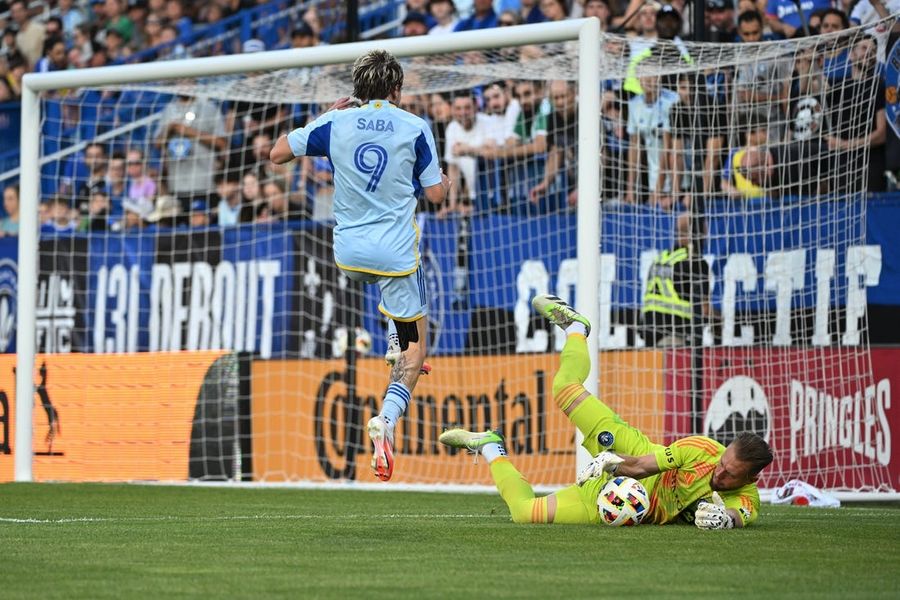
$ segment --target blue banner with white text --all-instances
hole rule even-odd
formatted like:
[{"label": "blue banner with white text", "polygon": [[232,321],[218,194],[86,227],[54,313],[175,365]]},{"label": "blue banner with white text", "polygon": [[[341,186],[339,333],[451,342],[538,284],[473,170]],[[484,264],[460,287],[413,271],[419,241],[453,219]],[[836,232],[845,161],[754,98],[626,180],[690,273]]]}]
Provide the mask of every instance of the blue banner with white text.
[{"label": "blue banner with white text", "polygon": [[[375,353],[384,350],[384,321],[377,309],[379,294],[376,286],[357,287],[333,265],[330,227],[308,223],[200,230],[148,231],[136,234],[105,233],[42,238],[37,313],[39,346],[46,352],[122,352],[218,348],[249,352],[260,358],[340,356],[341,347],[333,343],[337,330],[359,325],[372,332]],[[807,314],[830,314],[832,343],[842,343],[834,322],[855,303],[900,308],[900,196],[885,195],[862,204],[850,200],[767,204],[763,201],[724,202],[709,206],[704,257],[711,266],[713,307],[740,316],[774,313],[785,308]],[[578,283],[576,258],[577,220],[573,213],[535,217],[491,216],[473,218],[420,216],[421,252],[428,292],[431,354],[529,351],[522,341],[544,324],[534,320],[528,304],[534,293],[550,292],[573,298]],[[673,214],[632,205],[604,208],[598,263],[600,282],[598,301],[613,324],[633,325],[640,306],[645,276],[657,253],[674,245],[675,218]],[[14,352],[17,297],[17,238],[0,238],[0,352]],[[871,321],[869,329],[888,330],[895,325]],[[751,343],[768,343],[759,335]]]}]

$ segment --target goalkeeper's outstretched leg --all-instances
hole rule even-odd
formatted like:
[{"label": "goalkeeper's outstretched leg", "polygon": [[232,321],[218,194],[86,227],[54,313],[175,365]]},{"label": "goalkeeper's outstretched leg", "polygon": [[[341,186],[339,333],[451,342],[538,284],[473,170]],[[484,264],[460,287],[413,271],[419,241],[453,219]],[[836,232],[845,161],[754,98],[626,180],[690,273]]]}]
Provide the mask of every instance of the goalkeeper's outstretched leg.
[{"label": "goalkeeper's outstretched leg", "polygon": [[509,508],[512,519],[515,523],[580,523],[584,524],[600,522],[596,506],[596,487],[600,485],[597,481],[583,487],[571,486],[547,496],[536,497],[533,488],[507,457],[502,434],[498,430],[479,433],[458,429],[451,429],[443,433],[439,439],[445,445],[481,454],[489,464],[493,480],[502,498]]},{"label": "goalkeeper's outstretched leg", "polygon": [[590,322],[562,299],[551,295],[538,295],[531,302],[535,310],[567,333],[567,340],[560,357],[560,365],[553,382],[553,395],[557,404],[570,420],[584,435],[583,446],[594,456],[605,450],[613,450],[621,454],[637,456],[648,454],[661,446],[653,443],[639,430],[629,425],[603,402],[586,390],[583,384],[590,371],[590,361],[586,340],[591,328]]}]

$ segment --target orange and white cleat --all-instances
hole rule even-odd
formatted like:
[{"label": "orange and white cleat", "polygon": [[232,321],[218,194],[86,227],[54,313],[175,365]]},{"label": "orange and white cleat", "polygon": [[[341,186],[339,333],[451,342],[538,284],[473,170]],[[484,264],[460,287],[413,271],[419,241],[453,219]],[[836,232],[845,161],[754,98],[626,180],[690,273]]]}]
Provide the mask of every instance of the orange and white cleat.
[{"label": "orange and white cleat", "polygon": [[393,430],[381,415],[376,415],[369,420],[367,427],[368,434],[373,444],[373,454],[371,464],[375,476],[383,481],[387,481],[391,478],[394,466],[393,451]]}]

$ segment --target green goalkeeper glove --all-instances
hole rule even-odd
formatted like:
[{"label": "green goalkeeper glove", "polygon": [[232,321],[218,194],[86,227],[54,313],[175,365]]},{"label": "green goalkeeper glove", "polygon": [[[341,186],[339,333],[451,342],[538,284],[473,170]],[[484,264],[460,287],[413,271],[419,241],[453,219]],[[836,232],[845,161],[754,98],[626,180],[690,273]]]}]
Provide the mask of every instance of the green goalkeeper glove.
[{"label": "green goalkeeper glove", "polygon": [[623,458],[609,451],[604,451],[599,454],[584,468],[578,473],[576,481],[579,486],[592,479],[599,478],[605,473],[614,473],[619,465],[624,462]]},{"label": "green goalkeeper glove", "polygon": [[695,513],[694,521],[696,526],[701,529],[711,530],[714,529],[730,529],[734,527],[734,518],[728,513],[723,501],[717,492],[713,492],[711,502],[706,500],[701,500]]}]

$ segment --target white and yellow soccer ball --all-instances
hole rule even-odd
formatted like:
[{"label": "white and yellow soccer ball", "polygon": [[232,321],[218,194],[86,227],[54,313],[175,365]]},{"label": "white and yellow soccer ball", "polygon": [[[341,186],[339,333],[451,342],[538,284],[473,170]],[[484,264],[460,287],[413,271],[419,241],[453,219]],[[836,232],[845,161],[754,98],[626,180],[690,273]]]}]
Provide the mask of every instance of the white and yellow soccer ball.
[{"label": "white and yellow soccer ball", "polygon": [[639,481],[629,477],[619,476],[611,479],[604,485],[597,499],[599,515],[603,523],[610,526],[630,526],[640,524],[647,513],[649,508],[649,497],[645,488]]}]

